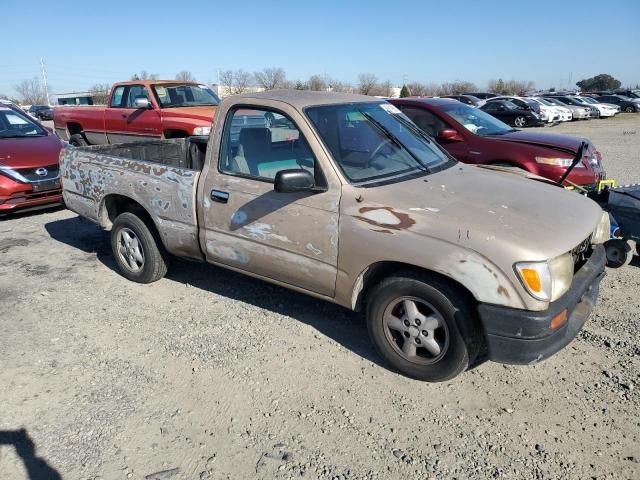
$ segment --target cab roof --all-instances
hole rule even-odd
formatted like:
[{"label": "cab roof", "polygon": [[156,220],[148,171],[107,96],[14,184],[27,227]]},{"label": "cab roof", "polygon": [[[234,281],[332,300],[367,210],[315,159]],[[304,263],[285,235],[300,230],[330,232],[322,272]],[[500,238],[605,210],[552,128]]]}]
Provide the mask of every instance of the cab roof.
[{"label": "cab roof", "polygon": [[385,101],[378,98],[365,95],[333,92],[324,92],[293,90],[270,90],[272,91],[242,94],[229,97],[235,102],[240,101],[250,103],[251,99],[270,100],[283,102],[300,109],[310,106],[352,103],[379,103]]}]

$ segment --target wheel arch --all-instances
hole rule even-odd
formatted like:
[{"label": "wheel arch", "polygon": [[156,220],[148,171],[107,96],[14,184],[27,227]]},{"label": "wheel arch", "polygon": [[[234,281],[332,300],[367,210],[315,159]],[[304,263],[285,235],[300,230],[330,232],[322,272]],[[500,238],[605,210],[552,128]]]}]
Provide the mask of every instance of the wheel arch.
[{"label": "wheel arch", "polygon": [[354,283],[351,292],[351,308],[356,311],[362,311],[369,291],[384,279],[401,271],[409,271],[424,274],[438,279],[461,291],[475,303],[484,302],[516,308],[526,308],[525,302],[516,287],[505,273],[487,259],[470,252],[465,256],[453,261],[446,272],[434,270],[425,266],[420,266],[398,261],[380,261],[368,266],[359,274]]},{"label": "wheel arch", "polygon": [[163,130],[163,138],[168,139],[185,138],[189,136],[189,133],[184,130],[180,129],[173,128],[170,128]]},{"label": "wheel arch", "polygon": [[77,122],[67,122],[66,126],[69,137],[72,135],[77,134],[82,134],[83,132],[83,128],[81,124]]},{"label": "wheel arch", "polygon": [[365,306],[368,293],[378,284],[383,280],[399,272],[404,272],[408,271],[431,275],[438,278],[443,281],[448,283],[462,291],[472,300],[477,303],[477,301],[471,291],[458,281],[450,277],[426,268],[417,266],[402,262],[392,261],[381,261],[370,266],[366,269],[358,276],[352,297],[352,309],[356,311],[362,311]]},{"label": "wheel arch", "polygon": [[98,218],[100,225],[106,229],[110,229],[118,215],[125,212],[130,212],[149,219],[158,233],[158,229],[153,218],[144,206],[137,201],[125,195],[117,194],[107,194],[102,200],[98,212]]}]

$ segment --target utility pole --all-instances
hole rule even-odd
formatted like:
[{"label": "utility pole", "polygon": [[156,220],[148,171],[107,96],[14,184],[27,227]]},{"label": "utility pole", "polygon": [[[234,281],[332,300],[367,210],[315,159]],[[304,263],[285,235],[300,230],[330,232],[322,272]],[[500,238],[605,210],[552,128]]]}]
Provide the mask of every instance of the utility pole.
[{"label": "utility pole", "polygon": [[50,101],[46,76],[46,74],[43,57],[42,59],[42,56],[40,60],[41,62],[41,68],[43,80],[44,87],[47,100],[47,105],[50,105]]}]

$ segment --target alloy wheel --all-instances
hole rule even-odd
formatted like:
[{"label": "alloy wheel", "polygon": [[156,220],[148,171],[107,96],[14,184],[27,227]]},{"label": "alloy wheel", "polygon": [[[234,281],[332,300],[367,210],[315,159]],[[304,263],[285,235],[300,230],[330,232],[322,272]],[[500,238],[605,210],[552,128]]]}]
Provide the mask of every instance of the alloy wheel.
[{"label": "alloy wheel", "polygon": [[442,315],[430,304],[416,297],[400,297],[389,304],[384,311],[383,322],[385,335],[392,346],[405,360],[423,365],[435,363],[443,357],[449,346],[449,331]]},{"label": "alloy wheel", "polygon": [[123,264],[133,272],[138,272],[144,267],[145,261],[144,251],[141,243],[137,235],[130,228],[123,228],[118,232],[117,239],[117,252]]}]

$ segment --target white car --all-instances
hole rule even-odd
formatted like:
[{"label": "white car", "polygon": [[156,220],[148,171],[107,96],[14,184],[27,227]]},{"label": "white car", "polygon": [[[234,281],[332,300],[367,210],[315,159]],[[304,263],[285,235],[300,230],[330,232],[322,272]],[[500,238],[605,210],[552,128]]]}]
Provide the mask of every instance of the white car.
[{"label": "white car", "polygon": [[542,121],[547,123],[551,123],[555,121],[559,120],[557,112],[549,107],[538,102],[533,101],[530,97],[510,96],[496,96],[486,100],[489,102],[499,100],[504,100],[512,102],[521,107],[529,106],[529,109],[534,111],[539,114]]},{"label": "white car", "polygon": [[562,122],[571,121],[573,118],[573,114],[571,110],[567,108],[559,106],[554,105],[545,98],[537,97],[528,97],[532,100],[540,104],[541,108],[551,109],[557,117],[557,120]]},{"label": "white car", "polygon": [[584,96],[574,97],[598,109],[600,113],[600,117],[611,117],[615,115],[620,112],[620,106],[612,104],[601,103],[591,97]]}]

